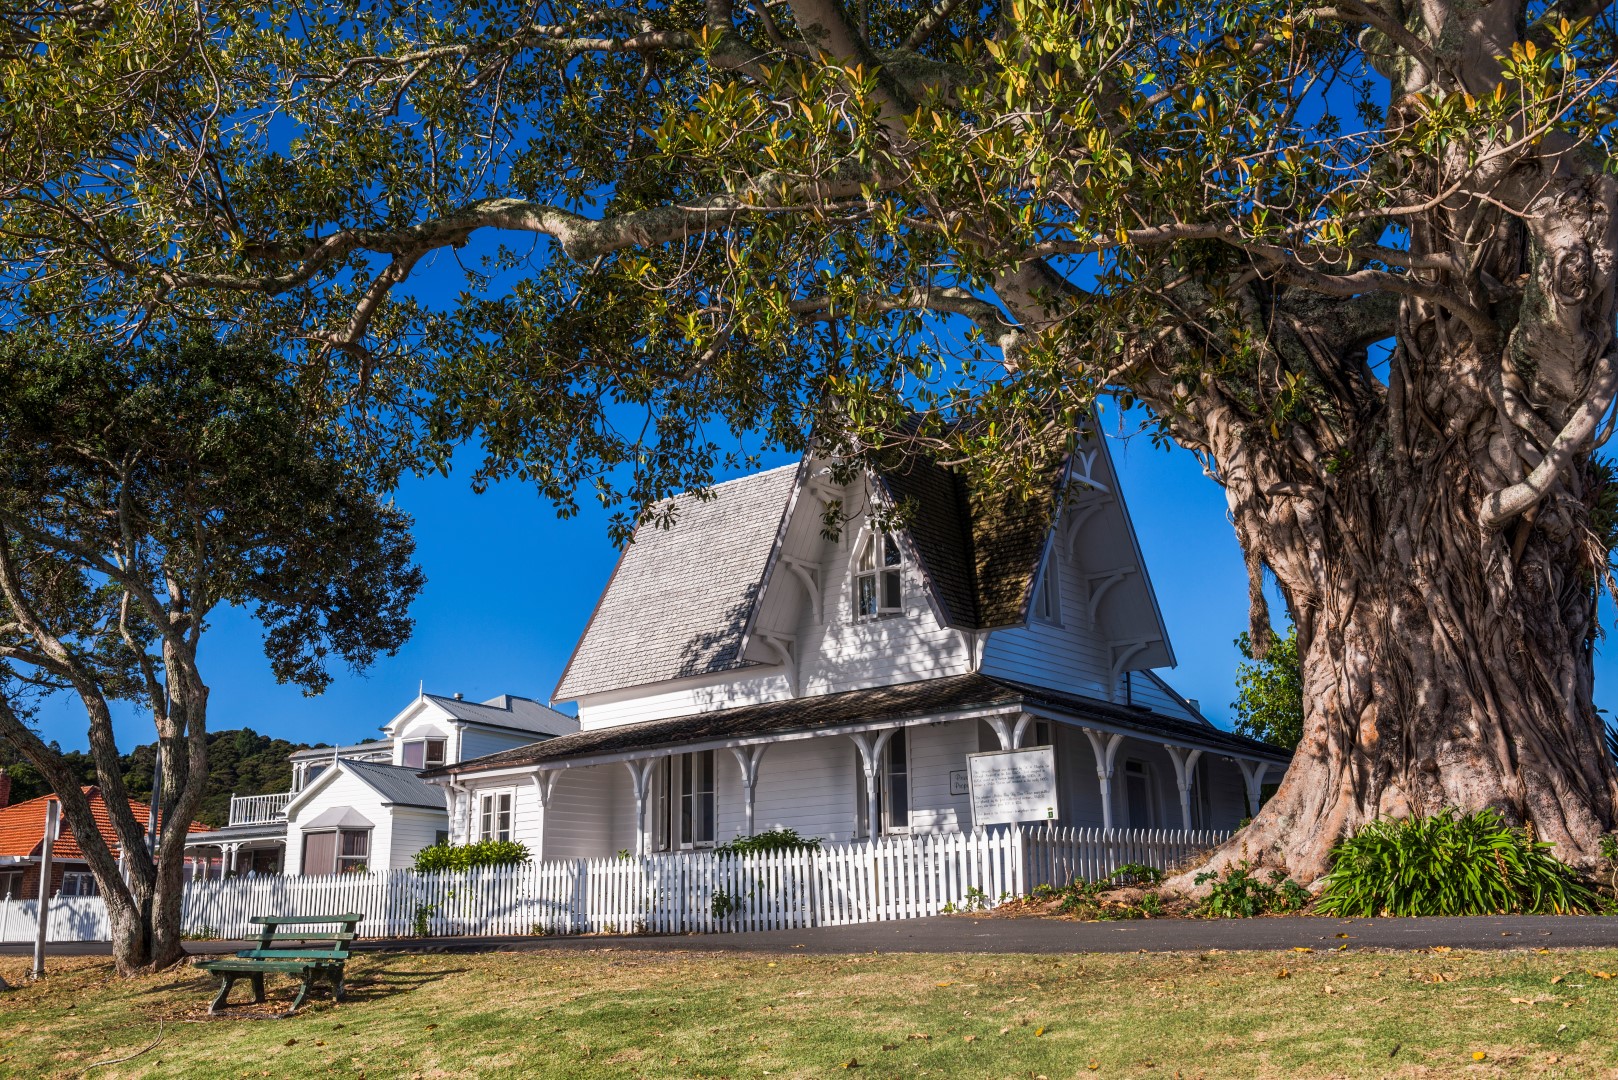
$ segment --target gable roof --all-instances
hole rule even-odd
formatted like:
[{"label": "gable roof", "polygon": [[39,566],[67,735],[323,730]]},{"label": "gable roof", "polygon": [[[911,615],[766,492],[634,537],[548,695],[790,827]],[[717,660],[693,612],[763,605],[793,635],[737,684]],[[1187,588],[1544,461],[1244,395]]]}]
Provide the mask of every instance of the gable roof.
[{"label": "gable roof", "polygon": [[[56,795],[51,794],[22,802],[0,809],[0,856],[31,857],[39,854],[43,843],[48,803],[59,801]],[[100,832],[116,857],[119,851],[118,837],[99,787],[87,786],[82,789],[89,800],[92,815]],[[64,816],[57,840],[53,846],[53,857],[81,861],[85,856]],[[135,819],[145,829],[150,820],[149,806],[136,802],[130,806]],[[193,822],[187,831],[194,834],[211,831],[208,826]]]},{"label": "gable roof", "polygon": [[790,465],[715,485],[708,501],[688,494],[674,498],[675,525],[667,528],[644,524],[624,550],[552,697],[568,701],[603,691],[752,666],[740,653],[743,637],[761,586],[763,575],[801,465]]},{"label": "gable roof", "polygon": [[594,729],[501,752],[423,773],[429,778],[539,765],[580,757],[650,751],[706,741],[744,738],[770,733],[806,732],[868,722],[897,721],[986,708],[1043,708],[1134,732],[1144,737],[1170,738],[1212,750],[1283,762],[1292,756],[1287,750],[1200,723],[1163,715],[1146,709],[1111,704],[974,673],[887,686],[728,708],[659,720]]},{"label": "gable roof", "polygon": [[334,767],[323,770],[318,777],[293,796],[287,807],[289,815],[298,807],[310,801],[339,775],[350,775],[377,793],[385,805],[409,806],[442,811],[446,811],[442,793],[436,788],[422,781],[417,770],[402,766],[340,758]]},{"label": "gable roof", "polygon": [[507,694],[502,694],[483,702],[473,702],[436,694],[424,694],[421,696],[444,710],[456,719],[487,726],[501,727],[552,736],[570,733],[578,729],[578,721],[533,699]]}]

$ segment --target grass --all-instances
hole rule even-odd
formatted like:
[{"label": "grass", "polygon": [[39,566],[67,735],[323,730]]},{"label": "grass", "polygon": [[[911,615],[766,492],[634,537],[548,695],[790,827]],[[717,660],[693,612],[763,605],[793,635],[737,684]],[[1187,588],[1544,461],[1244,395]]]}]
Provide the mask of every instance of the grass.
[{"label": "grass", "polygon": [[[91,1077],[749,1077],[902,1076],[1063,1078],[1076,1076],[1231,1077],[1610,1075],[1617,1069],[1618,950],[1575,952],[1321,952],[1032,956],[869,955],[854,957],[656,953],[606,949],[470,955],[363,955],[349,966],[356,988],[343,1006],[322,999],[291,1020],[205,1017],[213,983],[190,969],[121,982],[100,959],[56,959],[48,980],[0,996],[0,1077],[77,1076],[98,1061],[133,1054],[163,1033],[158,1045],[127,1062],[93,1068]],[[0,975],[20,983],[26,962],[3,956]],[[272,995],[286,1002],[293,986],[272,982]]]}]

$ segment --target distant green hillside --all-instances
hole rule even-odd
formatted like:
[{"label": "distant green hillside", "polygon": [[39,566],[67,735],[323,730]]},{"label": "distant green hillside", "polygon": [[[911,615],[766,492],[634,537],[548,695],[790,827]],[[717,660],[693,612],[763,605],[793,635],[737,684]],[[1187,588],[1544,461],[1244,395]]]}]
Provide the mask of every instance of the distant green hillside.
[{"label": "distant green hillside", "polygon": [[[210,784],[197,819],[214,827],[227,823],[231,795],[267,794],[289,790],[292,772],[287,756],[308,746],[266,736],[247,728],[209,733]],[[12,778],[12,803],[49,793],[42,775],[0,740],[0,761]],[[143,800],[150,798],[156,742],[136,747],[121,757],[123,776],[133,795]],[[63,755],[85,784],[96,783],[94,765],[88,753],[74,750]]]}]

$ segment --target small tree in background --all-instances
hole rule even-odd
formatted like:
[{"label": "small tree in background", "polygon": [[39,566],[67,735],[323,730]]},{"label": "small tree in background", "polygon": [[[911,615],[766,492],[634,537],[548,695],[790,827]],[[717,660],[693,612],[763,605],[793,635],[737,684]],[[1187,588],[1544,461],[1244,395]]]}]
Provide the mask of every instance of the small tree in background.
[{"label": "small tree in background", "polygon": [[1296,627],[1290,626],[1284,638],[1269,629],[1269,647],[1261,658],[1256,656],[1249,633],[1244,632],[1234,640],[1245,661],[1238,666],[1237,682],[1238,698],[1231,706],[1235,714],[1235,728],[1241,734],[1289,749],[1295,749],[1302,738],[1304,715],[1303,687],[1299,659]]},{"label": "small tree in background", "polygon": [[[406,610],[424,581],[413,562],[409,518],[378,497],[388,473],[346,432],[318,421],[276,355],[249,347],[198,340],[118,353],[15,333],[0,337],[0,736],[50,783],[107,903],[117,968],[125,974],[181,960],[180,925],[185,837],[205,795],[208,775],[207,687],[198,650],[210,616],[223,604],[247,608],[263,628],[265,653],[277,678],[313,693],[325,689],[334,658],[360,668],[406,641],[412,626]],[[112,702],[135,701],[153,718],[161,748],[160,832],[150,860],[113,734]],[[78,772],[30,723],[43,696],[71,692],[87,710],[89,751],[124,865],[96,826]]]}]

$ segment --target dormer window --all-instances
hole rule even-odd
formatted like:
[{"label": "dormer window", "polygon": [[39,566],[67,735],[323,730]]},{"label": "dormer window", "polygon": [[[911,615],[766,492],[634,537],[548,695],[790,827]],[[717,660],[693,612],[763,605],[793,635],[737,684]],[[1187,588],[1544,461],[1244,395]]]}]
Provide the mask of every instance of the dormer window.
[{"label": "dormer window", "polygon": [[446,740],[441,738],[406,741],[403,745],[401,763],[404,767],[421,770],[439,767],[445,764]]},{"label": "dormer window", "polygon": [[871,531],[863,540],[855,561],[855,607],[858,618],[869,618],[902,612],[902,556],[898,541],[892,533]]}]

